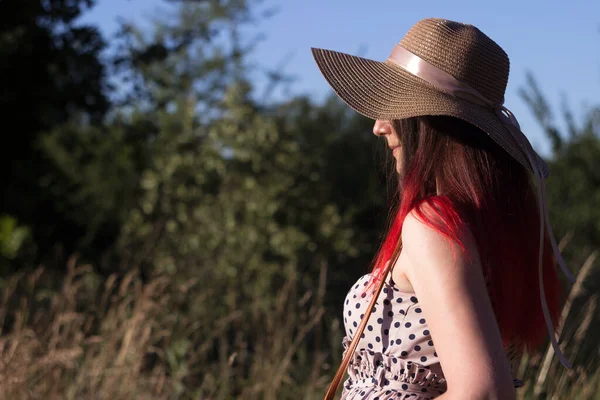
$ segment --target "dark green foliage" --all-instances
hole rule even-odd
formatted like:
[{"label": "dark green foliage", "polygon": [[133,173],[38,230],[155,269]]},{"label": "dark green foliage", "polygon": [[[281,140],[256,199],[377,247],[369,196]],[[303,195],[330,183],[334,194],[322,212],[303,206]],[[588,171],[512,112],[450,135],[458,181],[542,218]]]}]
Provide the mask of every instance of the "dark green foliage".
[{"label": "dark green foliage", "polygon": [[105,43],[96,28],[74,24],[75,20],[82,12],[94,3],[90,0],[52,1],[24,0],[0,2],[0,86],[2,90],[0,106],[6,144],[0,147],[0,168],[3,172],[1,182],[3,194],[0,204],[1,212],[13,214],[22,222],[32,226],[32,233],[37,243],[48,251],[59,242],[66,246],[69,251],[74,251],[76,239],[84,228],[71,223],[67,215],[57,209],[65,198],[63,192],[58,196],[47,191],[40,182],[40,176],[53,168],[38,145],[46,132],[72,119],[81,119],[81,122],[100,123],[109,105],[105,96],[106,82],[103,65],[98,56]]}]

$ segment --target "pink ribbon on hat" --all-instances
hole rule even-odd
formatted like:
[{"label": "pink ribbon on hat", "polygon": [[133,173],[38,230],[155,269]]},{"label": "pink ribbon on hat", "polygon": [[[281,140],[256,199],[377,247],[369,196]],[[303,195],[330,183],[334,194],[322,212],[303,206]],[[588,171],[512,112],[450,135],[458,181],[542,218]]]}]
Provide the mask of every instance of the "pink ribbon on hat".
[{"label": "pink ribbon on hat", "polygon": [[548,226],[548,232],[555,256],[562,270],[573,284],[575,279],[566,266],[554,237],[550,223],[546,200],[546,193],[545,178],[549,172],[544,168],[539,166],[534,160],[536,154],[527,138],[522,132],[519,124],[514,114],[500,103],[495,103],[489,100],[478,91],[466,83],[458,80],[448,73],[433,65],[398,44],[394,48],[388,60],[439,89],[454,96],[479,105],[493,108],[498,117],[521,147],[531,166],[535,177],[538,194],[540,218],[540,238],[538,272],[542,309],[553,349],[563,365],[568,368],[573,368],[564,356],[559,347],[551,320],[544,289],[542,265],[544,240],[544,225]]}]

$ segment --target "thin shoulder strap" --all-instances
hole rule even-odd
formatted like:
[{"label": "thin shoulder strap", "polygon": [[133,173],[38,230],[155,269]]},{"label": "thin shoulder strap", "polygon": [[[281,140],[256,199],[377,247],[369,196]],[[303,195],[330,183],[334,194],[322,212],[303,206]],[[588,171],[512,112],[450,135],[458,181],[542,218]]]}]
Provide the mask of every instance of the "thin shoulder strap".
[{"label": "thin shoulder strap", "polygon": [[341,382],[345,374],[350,360],[359,342],[377,300],[380,294],[386,279],[392,267],[395,263],[401,248],[399,245],[390,259],[394,261],[389,262],[385,268],[381,278],[377,285],[377,288],[356,332],[355,333],[347,351],[325,395],[324,400],[333,400]]}]

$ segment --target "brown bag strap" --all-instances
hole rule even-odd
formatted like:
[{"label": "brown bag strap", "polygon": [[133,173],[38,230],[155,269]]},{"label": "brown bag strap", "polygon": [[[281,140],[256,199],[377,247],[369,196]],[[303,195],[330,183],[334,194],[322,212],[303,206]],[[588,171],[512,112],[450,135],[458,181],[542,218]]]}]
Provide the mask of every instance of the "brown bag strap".
[{"label": "brown bag strap", "polygon": [[335,395],[344,376],[350,360],[358,344],[374,307],[381,292],[386,279],[392,267],[395,263],[401,248],[399,245],[391,258],[394,262],[389,262],[387,266],[385,267],[384,272],[371,301],[352,340],[342,361],[325,395],[324,400],[333,400]]}]

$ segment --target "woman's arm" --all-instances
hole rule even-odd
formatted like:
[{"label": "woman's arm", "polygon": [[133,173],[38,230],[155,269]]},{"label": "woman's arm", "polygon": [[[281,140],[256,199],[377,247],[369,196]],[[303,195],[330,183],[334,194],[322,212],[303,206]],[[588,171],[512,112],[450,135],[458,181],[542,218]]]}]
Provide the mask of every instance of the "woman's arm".
[{"label": "woman's arm", "polygon": [[499,330],[487,292],[477,250],[470,232],[465,228],[461,236],[470,258],[462,250],[459,246],[427,226],[411,212],[404,222],[402,236],[403,245],[401,261],[394,266],[393,275],[404,273],[411,284],[422,306],[448,386],[448,391],[438,399],[485,400],[514,400],[515,394],[510,369]]}]

